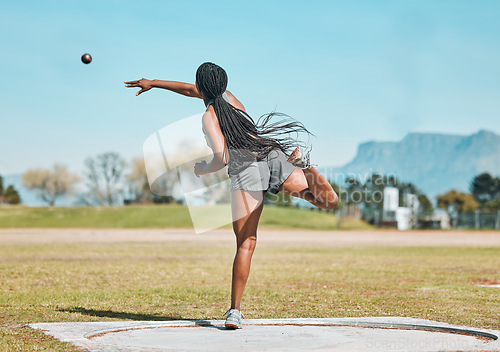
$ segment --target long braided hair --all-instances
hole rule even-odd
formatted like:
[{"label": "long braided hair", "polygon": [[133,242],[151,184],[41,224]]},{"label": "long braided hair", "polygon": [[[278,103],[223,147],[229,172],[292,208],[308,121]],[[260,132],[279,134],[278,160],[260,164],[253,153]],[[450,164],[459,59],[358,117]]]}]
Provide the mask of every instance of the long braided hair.
[{"label": "long braided hair", "polygon": [[[221,97],[226,90],[228,79],[225,70],[214,63],[206,62],[199,66],[196,73],[196,84],[206,97],[214,100],[213,107],[228,149],[247,153],[258,160],[265,158],[272,150],[278,149],[288,156],[298,144],[305,147],[304,143],[297,141],[299,134],[303,133],[311,135],[304,125],[284,114],[275,112],[261,116],[256,123],[246,112],[235,107]],[[271,121],[274,116],[281,118],[275,122]]]}]

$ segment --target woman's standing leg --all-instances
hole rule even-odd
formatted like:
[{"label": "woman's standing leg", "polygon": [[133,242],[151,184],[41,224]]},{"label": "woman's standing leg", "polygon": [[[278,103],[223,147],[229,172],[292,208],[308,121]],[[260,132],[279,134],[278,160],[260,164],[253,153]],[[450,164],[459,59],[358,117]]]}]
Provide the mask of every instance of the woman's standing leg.
[{"label": "woman's standing leg", "polygon": [[233,190],[231,193],[231,202],[233,222],[233,227],[236,237],[237,251],[234,259],[232,277],[231,304],[231,309],[236,309],[240,312],[240,306],[243,293],[249,275],[250,269],[251,259],[256,246],[258,223],[262,212],[264,195],[264,191],[253,191]]}]

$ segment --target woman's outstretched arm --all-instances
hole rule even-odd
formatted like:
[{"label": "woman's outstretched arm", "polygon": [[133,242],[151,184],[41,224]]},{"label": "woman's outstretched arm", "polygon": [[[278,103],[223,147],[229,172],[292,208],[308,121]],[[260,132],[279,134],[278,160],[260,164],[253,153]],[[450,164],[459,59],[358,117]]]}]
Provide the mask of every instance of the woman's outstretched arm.
[{"label": "woman's outstretched arm", "polygon": [[169,90],[174,92],[180,94],[191,97],[202,98],[195,84],[174,81],[156,80],[158,79],[152,80],[141,78],[143,79],[132,81],[128,81],[124,82],[127,88],[132,88],[136,87],[141,88],[136,94],[136,96],[153,88],[160,88]]}]

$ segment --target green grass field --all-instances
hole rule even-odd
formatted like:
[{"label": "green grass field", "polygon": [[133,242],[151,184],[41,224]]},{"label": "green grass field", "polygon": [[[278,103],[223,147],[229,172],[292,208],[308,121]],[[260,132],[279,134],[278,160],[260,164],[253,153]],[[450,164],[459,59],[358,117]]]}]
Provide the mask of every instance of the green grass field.
[{"label": "green grass field", "polygon": [[[152,206],[99,207],[58,207],[52,208],[44,207],[0,206],[0,228],[26,227],[37,228],[171,228],[193,228],[188,207],[176,205],[154,205]],[[322,212],[317,210],[307,210],[288,207],[281,207],[265,206],[260,223],[261,228],[299,228],[325,230],[338,229],[338,221],[334,214]],[[359,220],[345,219],[342,228],[346,229],[353,228],[359,229],[364,228],[371,228],[371,226]],[[225,227],[230,228],[231,224]]]},{"label": "green grass field", "polygon": [[[145,242],[127,242],[120,240],[99,243],[70,241],[64,244],[50,238],[50,229],[33,232],[44,240],[22,243],[5,237],[9,230],[0,230],[0,320],[0,351],[78,351],[75,347],[50,338],[38,331],[27,328],[25,324],[39,322],[132,320],[221,319],[229,304],[231,263],[234,253],[234,243],[229,231],[227,240],[209,241],[204,238]],[[284,234],[282,239],[260,242],[255,253],[251,274],[241,308],[248,318],[345,317],[381,316],[402,316],[429,319],[484,328],[500,329],[500,290],[492,288],[478,287],[473,283],[500,282],[500,251],[498,247],[424,246],[371,246],[363,244],[340,246],[334,242],[290,242]],[[269,230],[262,238],[279,235]]]}]

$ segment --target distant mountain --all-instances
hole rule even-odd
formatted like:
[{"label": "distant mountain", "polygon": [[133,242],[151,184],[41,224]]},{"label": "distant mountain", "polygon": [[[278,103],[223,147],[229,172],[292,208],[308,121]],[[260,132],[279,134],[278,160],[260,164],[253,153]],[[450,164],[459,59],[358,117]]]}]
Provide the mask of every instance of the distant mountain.
[{"label": "distant mountain", "polygon": [[492,132],[482,130],[477,133],[467,136],[427,133],[410,133],[402,140],[398,142],[367,142],[359,145],[357,154],[353,160],[341,168],[330,169],[342,175],[354,175],[361,180],[374,172],[394,175],[401,181],[413,183],[431,198],[452,188],[462,191],[469,191],[469,184],[473,177],[483,172],[488,172],[494,175],[500,175],[500,136]]}]

